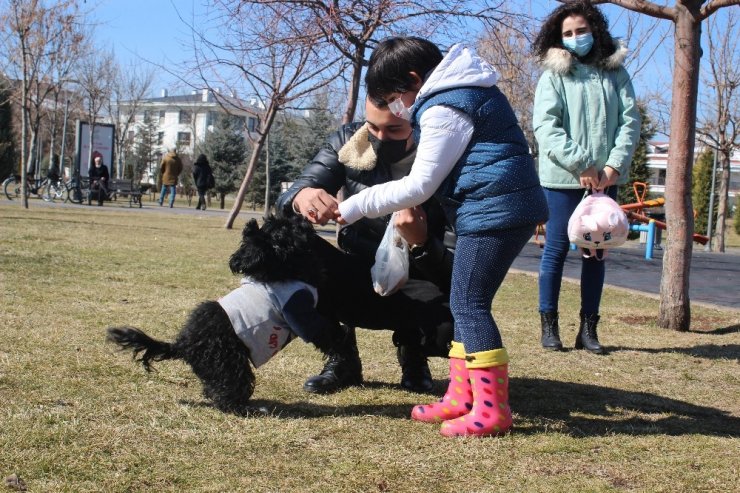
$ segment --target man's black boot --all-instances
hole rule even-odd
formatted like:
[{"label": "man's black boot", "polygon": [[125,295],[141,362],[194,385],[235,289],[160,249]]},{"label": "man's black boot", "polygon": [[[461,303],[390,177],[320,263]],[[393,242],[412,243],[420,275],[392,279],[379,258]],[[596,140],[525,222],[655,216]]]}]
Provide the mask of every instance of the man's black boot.
[{"label": "man's black boot", "polygon": [[401,386],[406,389],[414,392],[423,393],[430,392],[434,386],[427,359],[422,350],[421,346],[400,345],[397,349],[397,357],[402,370]]},{"label": "man's black boot", "polygon": [[576,339],[575,346],[576,349],[585,349],[594,354],[603,354],[604,351],[598,340],[597,329],[597,325],[600,318],[598,314],[587,314],[581,313],[580,316],[581,320],[580,325],[579,332]]},{"label": "man's black boot", "polygon": [[551,350],[562,350],[563,348],[559,333],[558,312],[540,312],[541,318],[541,344],[544,349]]},{"label": "man's black boot", "polygon": [[308,378],[304,384],[303,388],[306,392],[323,394],[334,392],[353,385],[361,385],[363,381],[362,374],[362,367],[356,343],[355,328],[341,326],[345,331],[344,340],[326,354],[327,361],[320,374]]}]

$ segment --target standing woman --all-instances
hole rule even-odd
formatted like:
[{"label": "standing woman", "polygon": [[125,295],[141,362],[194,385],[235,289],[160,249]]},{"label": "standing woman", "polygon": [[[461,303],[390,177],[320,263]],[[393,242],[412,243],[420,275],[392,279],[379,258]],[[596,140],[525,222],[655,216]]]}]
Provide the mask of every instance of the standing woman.
[{"label": "standing woman", "polygon": [[[539,176],[548,201],[549,219],[546,225],[546,241],[539,272],[539,304],[542,331],[541,342],[544,349],[561,350],[558,321],[558,304],[564,264],[569,248],[567,229],[568,220],[587,189],[603,191],[615,199],[618,185],[627,182],[632,157],[640,136],[640,120],[632,83],[623,63],[627,53],[626,46],[611,37],[606,20],[602,12],[588,1],[581,0],[564,4],[552,12],[545,21],[535,41],[533,50],[544,70],[537,86],[534,103],[533,126],[539,149]],[[599,354],[604,353],[596,333],[605,272],[604,262],[593,257],[582,259],[580,325],[575,347]]]},{"label": "standing woman", "polygon": [[206,199],[205,195],[209,189],[213,187],[213,174],[207,158],[204,154],[200,154],[194,163],[193,172],[194,181],[198,194],[198,202],[196,209],[206,210]]}]

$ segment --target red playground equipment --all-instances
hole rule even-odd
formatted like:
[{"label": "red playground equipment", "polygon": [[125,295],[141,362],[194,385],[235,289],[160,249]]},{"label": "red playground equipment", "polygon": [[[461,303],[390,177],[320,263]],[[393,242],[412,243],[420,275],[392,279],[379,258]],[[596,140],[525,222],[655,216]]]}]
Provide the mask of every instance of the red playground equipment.
[{"label": "red playground equipment", "polygon": [[[649,186],[647,183],[639,182],[633,182],[633,188],[636,199],[635,203],[621,205],[620,207],[625,211],[629,219],[640,223],[649,224],[651,221],[654,222],[655,226],[663,230],[667,229],[666,223],[650,218],[643,214],[643,209],[647,208],[663,206],[666,200],[662,197],[650,200],[645,200]],[[698,243],[705,245],[710,239],[706,236],[697,234],[693,234],[693,240]]]}]

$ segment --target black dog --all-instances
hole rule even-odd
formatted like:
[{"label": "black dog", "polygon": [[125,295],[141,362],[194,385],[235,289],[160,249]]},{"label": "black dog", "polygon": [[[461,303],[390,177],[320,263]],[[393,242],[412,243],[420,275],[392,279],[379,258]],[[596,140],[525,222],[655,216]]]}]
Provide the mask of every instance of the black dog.
[{"label": "black dog", "polygon": [[295,218],[268,218],[260,229],[255,219],[246,223],[240,248],[230,257],[231,272],[245,276],[240,287],[217,301],[206,301],[195,308],[173,343],[157,341],[138,329],[129,327],[112,327],[108,329],[108,340],[134,352],[134,358],[141,362],[147,371],[151,371],[151,362],[169,359],[181,359],[188,363],[203,385],[203,395],[224,412],[244,413],[249,411],[248,403],[255,386],[255,377],[250,364],[258,367],[280,350],[295,336],[313,344],[325,354],[341,351],[343,346],[350,343],[353,333],[340,324],[319,314],[316,308],[317,287],[322,281],[323,267],[315,248],[320,241],[311,224],[299,216]]}]

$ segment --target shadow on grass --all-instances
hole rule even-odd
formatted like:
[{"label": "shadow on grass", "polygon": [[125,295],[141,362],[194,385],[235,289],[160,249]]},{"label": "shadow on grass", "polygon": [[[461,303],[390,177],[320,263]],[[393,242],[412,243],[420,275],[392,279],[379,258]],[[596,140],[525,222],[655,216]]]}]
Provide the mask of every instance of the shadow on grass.
[{"label": "shadow on grass", "polygon": [[[529,434],[555,432],[576,436],[598,436],[621,434],[634,436],[647,435],[704,435],[736,438],[740,436],[740,419],[722,410],[647,393],[576,383],[541,379],[515,378],[510,381],[511,401],[516,418],[517,433]],[[247,418],[267,417],[285,419],[363,416],[379,416],[408,420],[412,405],[406,404],[364,404],[337,406],[301,401],[288,403],[264,399],[252,400],[253,409],[246,413]],[[211,407],[205,402],[180,401],[184,406]],[[418,403],[431,402],[436,399],[429,395],[419,395]],[[370,382],[367,387],[390,387],[384,384]],[[445,388],[446,382],[436,381],[435,389]]]},{"label": "shadow on grass", "polygon": [[709,335],[725,335],[729,334],[740,333],[740,324],[737,324],[710,330],[690,330],[689,332],[693,333]]},{"label": "shadow on grass", "polygon": [[736,344],[717,345],[715,344],[707,344],[690,347],[647,348],[617,347],[608,348],[610,352],[617,351],[634,351],[652,354],[673,353],[685,354],[693,357],[709,359],[730,359],[740,362],[740,345]]},{"label": "shadow on grass", "polygon": [[587,384],[535,379],[512,379],[510,389],[514,412],[526,421],[531,420],[532,426],[518,431],[539,433],[553,428],[552,420],[562,423],[562,432],[575,436],[598,436],[617,433],[629,435],[678,435],[695,434],[728,437],[740,437],[740,418],[733,417],[726,411],[643,392],[636,392]]}]

